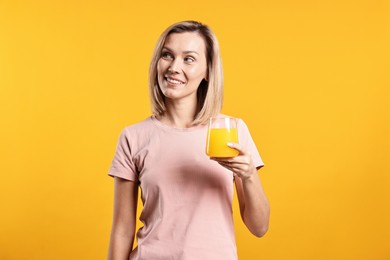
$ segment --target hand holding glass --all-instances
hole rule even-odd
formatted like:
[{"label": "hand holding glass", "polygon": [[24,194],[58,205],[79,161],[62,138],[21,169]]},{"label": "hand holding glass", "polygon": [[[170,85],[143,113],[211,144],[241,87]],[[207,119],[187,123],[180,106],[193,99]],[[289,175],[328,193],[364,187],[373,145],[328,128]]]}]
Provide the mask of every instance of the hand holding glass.
[{"label": "hand holding glass", "polygon": [[206,148],[206,152],[208,156],[213,157],[236,157],[239,153],[238,151],[228,146],[227,143],[238,143],[237,119],[230,117],[216,117],[214,118],[210,118],[209,123],[207,139]]}]

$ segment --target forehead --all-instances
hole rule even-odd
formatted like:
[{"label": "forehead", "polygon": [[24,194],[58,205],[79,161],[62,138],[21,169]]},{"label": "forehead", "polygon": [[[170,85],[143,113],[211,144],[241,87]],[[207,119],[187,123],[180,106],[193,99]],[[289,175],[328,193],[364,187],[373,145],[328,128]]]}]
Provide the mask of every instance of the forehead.
[{"label": "forehead", "polygon": [[200,54],[205,54],[205,42],[202,36],[201,36],[196,32],[186,32],[182,33],[173,33],[167,36],[166,41],[165,39],[164,47],[168,48],[174,51],[181,52],[188,52],[192,51],[196,52]]}]

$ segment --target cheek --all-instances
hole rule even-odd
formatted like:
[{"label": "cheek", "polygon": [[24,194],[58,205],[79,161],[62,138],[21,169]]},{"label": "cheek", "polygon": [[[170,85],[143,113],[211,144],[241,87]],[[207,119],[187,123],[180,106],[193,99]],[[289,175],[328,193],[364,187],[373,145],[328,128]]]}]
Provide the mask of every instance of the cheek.
[{"label": "cheek", "polygon": [[202,79],[206,77],[207,71],[205,68],[195,67],[193,68],[192,68],[188,71],[188,75],[191,75],[192,78],[202,78]]},{"label": "cheek", "polygon": [[157,64],[157,78],[159,82],[160,84],[162,82],[160,82],[163,78],[165,73],[165,70],[164,63],[159,61]]},{"label": "cheek", "polygon": [[160,59],[157,63],[157,74],[159,75],[162,71],[163,68],[161,67],[163,67],[162,64],[161,60]]},{"label": "cheek", "polygon": [[162,65],[160,61],[157,64],[157,81],[159,86],[161,86],[164,75],[164,70]]}]

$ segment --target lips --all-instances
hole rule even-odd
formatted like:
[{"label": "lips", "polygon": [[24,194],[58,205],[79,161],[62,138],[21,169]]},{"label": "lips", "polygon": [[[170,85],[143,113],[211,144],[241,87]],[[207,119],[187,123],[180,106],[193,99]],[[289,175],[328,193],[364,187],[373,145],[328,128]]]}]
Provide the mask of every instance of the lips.
[{"label": "lips", "polygon": [[166,76],[165,75],[165,79],[169,84],[174,85],[178,85],[186,83],[178,79],[172,77]]}]

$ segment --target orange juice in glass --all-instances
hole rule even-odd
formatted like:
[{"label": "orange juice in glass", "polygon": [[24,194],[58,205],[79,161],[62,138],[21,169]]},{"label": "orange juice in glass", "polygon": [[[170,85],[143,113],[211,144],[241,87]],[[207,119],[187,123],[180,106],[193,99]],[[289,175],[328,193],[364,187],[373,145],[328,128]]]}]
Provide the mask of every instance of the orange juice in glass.
[{"label": "orange juice in glass", "polygon": [[211,157],[233,157],[238,155],[238,151],[228,146],[227,143],[238,143],[237,119],[230,117],[214,117],[209,120],[208,134],[207,136],[206,151],[207,155]]}]

